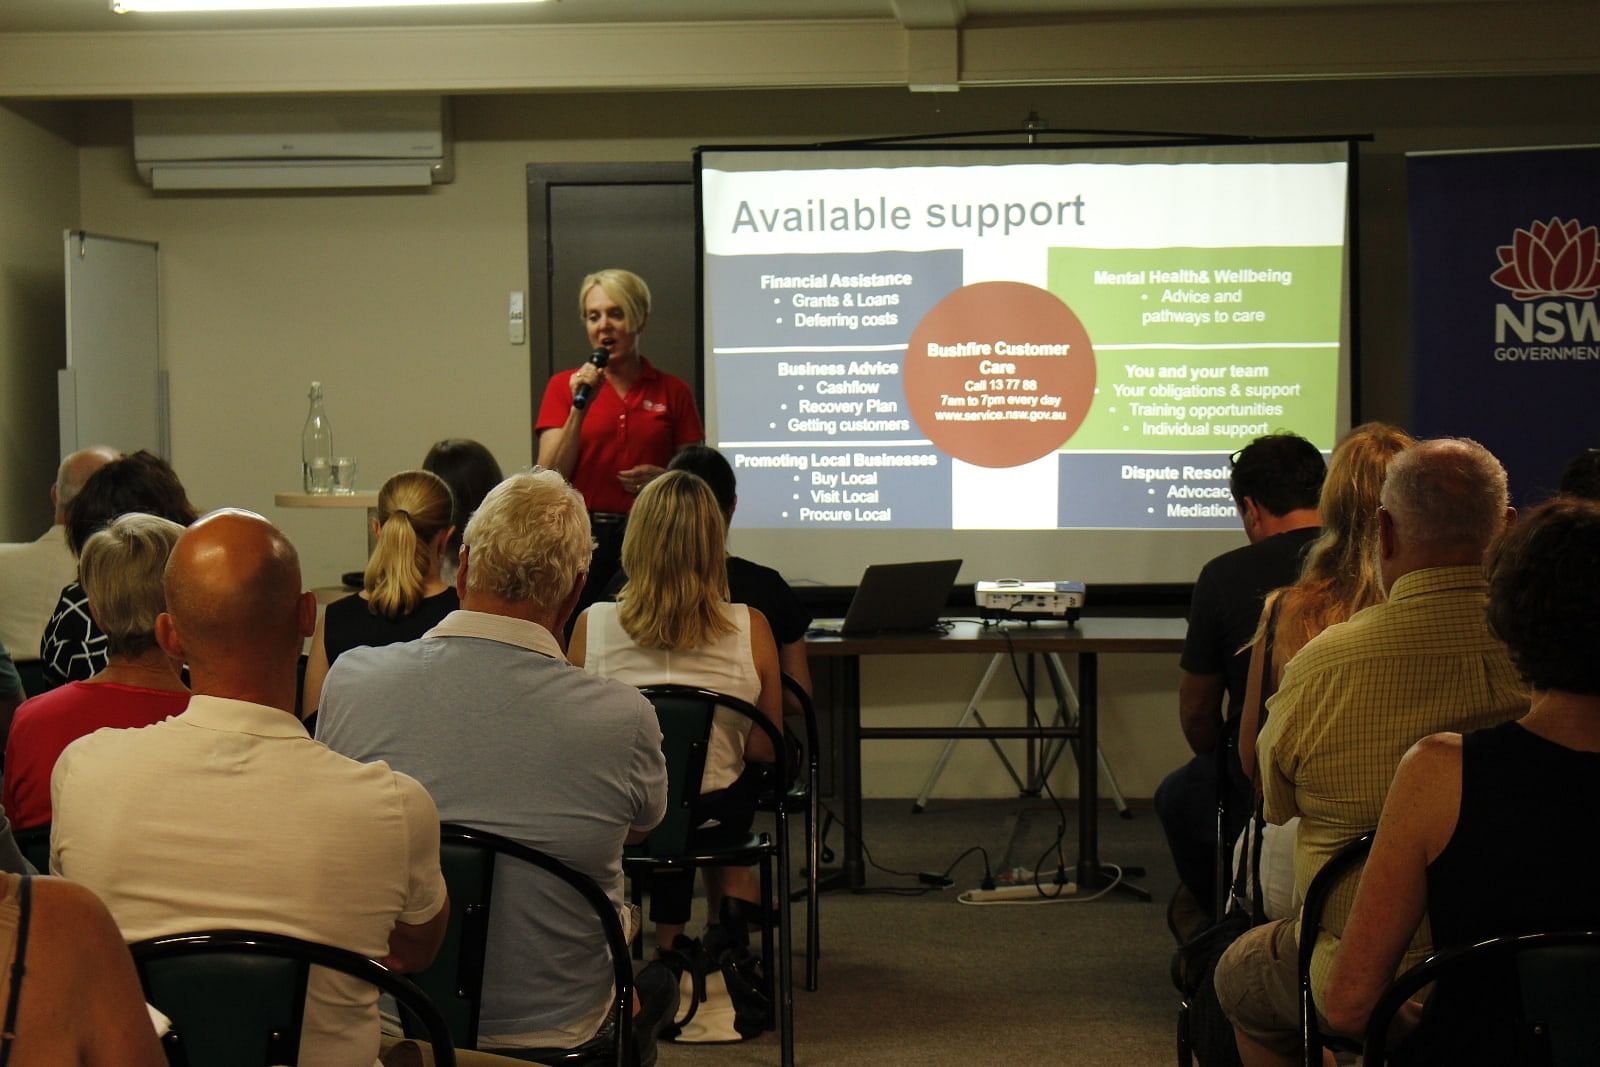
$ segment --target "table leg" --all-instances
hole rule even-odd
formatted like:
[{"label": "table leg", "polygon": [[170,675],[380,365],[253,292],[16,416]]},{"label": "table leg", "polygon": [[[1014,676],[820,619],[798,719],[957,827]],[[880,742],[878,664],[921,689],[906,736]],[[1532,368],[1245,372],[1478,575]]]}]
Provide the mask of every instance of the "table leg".
[{"label": "table leg", "polygon": [[[1098,661],[1095,652],[1079,653],[1079,735],[1075,753],[1079,777],[1079,852],[1074,877],[1079,893],[1092,893],[1105,888],[1112,880],[1101,867],[1098,850]],[[1149,892],[1126,880],[1130,877],[1140,877],[1145,873],[1142,867],[1122,866],[1122,878],[1116,885],[1117,890],[1147,902],[1151,899]]]},{"label": "table leg", "polygon": [[841,733],[840,784],[843,829],[843,855],[842,864],[846,886],[853,890],[865,885],[865,867],[862,843],[862,815],[860,665],[859,657],[841,657],[840,666],[841,683],[840,718]]},{"label": "table leg", "polygon": [[1095,755],[1098,751],[1097,654],[1086,652],[1079,655],[1079,736],[1075,751],[1078,772],[1079,816],[1079,851],[1076,875],[1080,891],[1093,891],[1102,885],[1098,853],[1098,768]]},{"label": "table leg", "polygon": [[865,884],[865,866],[862,842],[862,793],[860,754],[861,736],[859,656],[842,656],[828,659],[827,690],[835,713],[832,749],[835,754],[833,789],[840,806],[840,823],[843,837],[838,868],[819,873],[818,888],[820,892],[861,889]]}]

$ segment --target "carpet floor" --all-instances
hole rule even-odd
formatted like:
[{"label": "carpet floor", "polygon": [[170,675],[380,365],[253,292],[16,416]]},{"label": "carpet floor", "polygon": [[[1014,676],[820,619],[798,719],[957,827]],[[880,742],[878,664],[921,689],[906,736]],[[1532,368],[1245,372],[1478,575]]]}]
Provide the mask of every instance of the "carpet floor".
[{"label": "carpet floor", "polygon": [[[918,888],[916,871],[944,872],[968,848],[983,846],[997,875],[1012,864],[1054,872],[1058,812],[1048,801],[933,801],[924,813],[911,815],[909,801],[868,801],[863,835],[872,860],[866,893],[829,893],[822,900],[820,989],[808,994],[802,987],[803,957],[796,951],[796,1061],[802,1067],[839,1064],[971,1065],[975,1064],[1162,1065],[1175,1063],[1174,1024],[1177,999],[1167,973],[1174,944],[1165,924],[1165,904],[1177,883],[1154,814],[1146,807],[1124,820],[1108,808],[1100,819],[1101,861],[1143,866],[1147,875],[1133,880],[1155,896],[1151,904],[1114,892],[1098,900],[998,906],[964,906],[956,897],[981,883],[984,863],[976,852],[955,865],[953,887],[912,896],[885,892]],[[661,1046],[660,1062],[667,1067],[695,1064],[722,1067],[777,1063],[779,1050],[775,1033],[734,1046]],[[1076,810],[1068,803],[1063,847],[1070,865],[1076,850]],[[804,909],[795,904],[795,944],[803,945]],[[829,842],[838,849],[840,833],[836,825]]]}]

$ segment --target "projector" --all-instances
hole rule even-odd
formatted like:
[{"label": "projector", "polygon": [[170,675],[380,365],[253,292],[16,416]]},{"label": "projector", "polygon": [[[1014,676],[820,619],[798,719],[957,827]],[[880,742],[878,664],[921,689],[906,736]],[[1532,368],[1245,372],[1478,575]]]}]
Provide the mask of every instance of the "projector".
[{"label": "projector", "polygon": [[1056,617],[1076,623],[1085,600],[1085,583],[1074,581],[1002,579],[993,581],[978,581],[975,586],[975,602],[985,617]]}]

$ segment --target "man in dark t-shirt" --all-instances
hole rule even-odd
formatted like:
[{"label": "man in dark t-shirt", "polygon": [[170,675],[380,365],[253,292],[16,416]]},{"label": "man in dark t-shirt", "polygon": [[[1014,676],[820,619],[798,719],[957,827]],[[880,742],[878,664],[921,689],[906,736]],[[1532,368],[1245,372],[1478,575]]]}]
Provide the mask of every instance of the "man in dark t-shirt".
[{"label": "man in dark t-shirt", "polygon": [[1249,544],[1216,557],[1203,567],[1193,589],[1184,649],[1180,660],[1179,715],[1184,735],[1196,757],[1169,775],[1156,790],[1155,805],[1183,885],[1203,910],[1215,914],[1216,805],[1219,793],[1219,763],[1226,777],[1227,807],[1225,833],[1231,841],[1244,825],[1252,805],[1249,784],[1237,760],[1237,736],[1250,659],[1247,647],[1258,623],[1265,594],[1297,579],[1305,550],[1318,534],[1318,498],[1326,468],[1323,456],[1308,440],[1289,433],[1259,437],[1232,457],[1231,489]]}]

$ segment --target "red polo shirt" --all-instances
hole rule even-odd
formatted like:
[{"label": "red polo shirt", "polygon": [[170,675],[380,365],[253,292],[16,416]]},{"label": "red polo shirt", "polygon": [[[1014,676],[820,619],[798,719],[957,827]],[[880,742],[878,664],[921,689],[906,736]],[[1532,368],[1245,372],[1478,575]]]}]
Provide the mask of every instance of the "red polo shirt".
[{"label": "red polo shirt", "polygon": [[[624,490],[616,477],[621,471],[643,464],[665,467],[680,448],[704,440],[704,432],[690,390],[680,378],[658,371],[641,355],[639,377],[624,397],[606,382],[597,389],[581,425],[579,455],[571,481],[591,511],[624,513],[631,510],[635,497]],[[535,425],[536,432],[564,427],[572,406],[570,380],[575,370],[559,372],[549,380]]]}]

